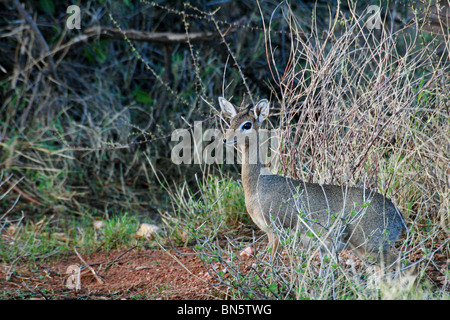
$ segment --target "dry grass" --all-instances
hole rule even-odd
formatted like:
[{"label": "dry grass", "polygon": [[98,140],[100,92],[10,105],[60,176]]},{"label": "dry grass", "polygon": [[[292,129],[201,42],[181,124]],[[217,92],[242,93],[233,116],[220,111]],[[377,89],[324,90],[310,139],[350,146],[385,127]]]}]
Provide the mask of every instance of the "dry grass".
[{"label": "dry grass", "polygon": [[[434,289],[429,287],[426,281],[416,281],[408,275],[411,259],[418,268],[422,280],[428,279],[425,272],[434,263],[435,255],[449,258],[449,162],[450,130],[449,113],[450,67],[448,57],[450,46],[448,30],[442,28],[440,34],[425,37],[420,17],[415,16],[416,24],[370,31],[367,27],[367,16],[358,17],[354,12],[345,18],[330,16],[330,28],[325,32],[319,31],[314,23],[311,31],[305,30],[291,9],[283,6],[282,10],[291,35],[291,46],[287,63],[278,60],[278,47],[272,43],[271,33],[266,32],[266,46],[274,83],[279,87],[273,90],[272,104],[279,105],[278,120],[273,121],[281,128],[281,173],[310,182],[359,186],[375,190],[392,199],[403,213],[409,227],[408,233],[397,246],[406,275],[393,280],[387,275],[378,278],[367,273],[361,265],[342,255],[334,256],[319,246],[299,248],[290,233],[278,230],[289,255],[272,265],[262,253],[242,269],[242,262],[236,254],[245,246],[232,239],[225,243],[217,242],[216,237],[197,238],[201,254],[217,277],[232,288],[231,296],[241,298],[356,299],[431,299],[448,297],[448,281]],[[261,239],[253,237],[242,242],[252,246],[261,246]],[[448,273],[444,266],[440,279],[447,279]],[[271,20],[265,28],[271,29]]]},{"label": "dry grass", "polygon": [[[406,216],[417,220],[433,217],[435,222],[446,221],[441,205],[448,196],[449,131],[448,110],[449,68],[448,60],[443,58],[449,51],[448,35],[438,36],[423,45],[420,29],[409,26],[392,33],[387,29],[368,31],[364,26],[365,18],[350,17],[339,30],[323,39],[315,38],[305,41],[296,33],[304,33],[288,11],[295,38],[293,44],[289,66],[280,78],[281,94],[277,99],[280,103],[280,125],[283,129],[284,149],[282,153],[283,171],[306,181],[364,186],[375,189],[395,200]],[[446,52],[438,54],[443,41]]]}]

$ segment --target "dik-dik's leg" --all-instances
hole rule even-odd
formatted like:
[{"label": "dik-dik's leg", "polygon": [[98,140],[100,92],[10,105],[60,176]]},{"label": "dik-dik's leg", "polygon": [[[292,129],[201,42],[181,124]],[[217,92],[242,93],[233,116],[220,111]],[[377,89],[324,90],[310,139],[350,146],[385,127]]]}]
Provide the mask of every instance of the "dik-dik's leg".
[{"label": "dik-dik's leg", "polygon": [[268,233],[269,242],[268,245],[268,249],[271,250],[271,262],[274,262],[277,255],[280,251],[279,240],[279,236],[274,233],[270,232],[271,233]]},{"label": "dik-dik's leg", "polygon": [[383,268],[387,271],[395,271],[395,274],[399,274],[402,276],[406,276],[414,278],[418,277],[418,269],[414,266],[410,266],[404,269],[400,263],[400,257],[396,255],[392,252],[392,248],[389,246],[387,246],[382,250],[380,267]]},{"label": "dik-dik's leg", "polygon": [[371,265],[376,264],[378,269],[387,271],[390,270],[400,268],[400,261],[398,256],[394,254],[389,246],[385,246],[384,248],[379,249],[367,250],[367,248],[361,246],[359,247],[353,247],[352,250],[364,263]]}]

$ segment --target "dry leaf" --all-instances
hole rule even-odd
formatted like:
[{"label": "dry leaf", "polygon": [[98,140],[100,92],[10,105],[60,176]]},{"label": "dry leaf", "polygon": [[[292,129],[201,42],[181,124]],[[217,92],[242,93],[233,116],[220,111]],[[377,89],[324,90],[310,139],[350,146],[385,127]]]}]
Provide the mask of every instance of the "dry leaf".
[{"label": "dry leaf", "polygon": [[253,248],[250,246],[246,248],[240,252],[240,256],[245,259],[247,259],[254,254]]},{"label": "dry leaf", "polygon": [[105,227],[106,225],[107,224],[103,221],[101,220],[97,220],[93,222],[93,227],[97,230],[99,230]]},{"label": "dry leaf", "polygon": [[57,240],[60,241],[64,242],[68,242],[69,240],[69,239],[65,233],[55,232],[53,234],[52,232],[52,237]]},{"label": "dry leaf", "polygon": [[160,230],[160,229],[158,226],[150,224],[144,223],[143,222],[140,226],[140,227],[136,234],[136,237],[144,237],[148,239],[152,239]]}]

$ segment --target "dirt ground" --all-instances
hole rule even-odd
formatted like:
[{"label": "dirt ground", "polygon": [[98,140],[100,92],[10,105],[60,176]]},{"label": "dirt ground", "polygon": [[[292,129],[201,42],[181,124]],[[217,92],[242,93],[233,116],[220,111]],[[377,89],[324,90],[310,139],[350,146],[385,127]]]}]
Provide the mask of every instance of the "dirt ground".
[{"label": "dirt ground", "polygon": [[8,291],[11,299],[164,299],[197,299],[202,300],[219,298],[219,292],[215,289],[213,280],[192,248],[185,248],[166,251],[155,249],[138,250],[132,248],[128,249],[116,250],[106,253],[101,252],[81,257],[93,269],[85,268],[80,269],[80,289],[75,291],[76,273],[70,273],[71,269],[84,265],[77,255],[61,261],[48,263],[39,263],[35,268],[15,266],[15,270],[6,282],[7,266],[2,266],[0,272],[0,286],[3,291]]},{"label": "dirt ground", "polygon": [[[10,273],[10,267],[6,265],[0,265],[0,287],[3,292],[3,297],[9,299],[34,299],[38,300],[55,299],[141,299],[164,300],[210,300],[226,298],[226,287],[218,283],[210,273],[191,247],[163,251],[162,249],[139,249],[131,248],[111,251],[107,253],[99,252],[79,257],[75,254],[68,258],[47,263],[38,261],[34,267],[26,266],[14,266],[14,272]],[[426,278],[439,287],[445,286],[449,288],[449,280],[442,277],[442,271],[447,272],[450,261],[446,256],[436,256],[434,263],[427,266]],[[83,267],[80,271],[79,289],[75,290],[75,273],[70,274],[70,270],[86,264],[91,268]]]}]

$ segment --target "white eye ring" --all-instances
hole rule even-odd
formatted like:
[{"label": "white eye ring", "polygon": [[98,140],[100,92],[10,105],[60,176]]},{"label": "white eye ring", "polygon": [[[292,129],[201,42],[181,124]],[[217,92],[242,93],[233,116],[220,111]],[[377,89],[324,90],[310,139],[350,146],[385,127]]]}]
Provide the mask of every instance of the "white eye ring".
[{"label": "white eye ring", "polygon": [[251,121],[248,121],[244,123],[241,126],[241,130],[246,131],[248,131],[252,129],[253,125]]}]

